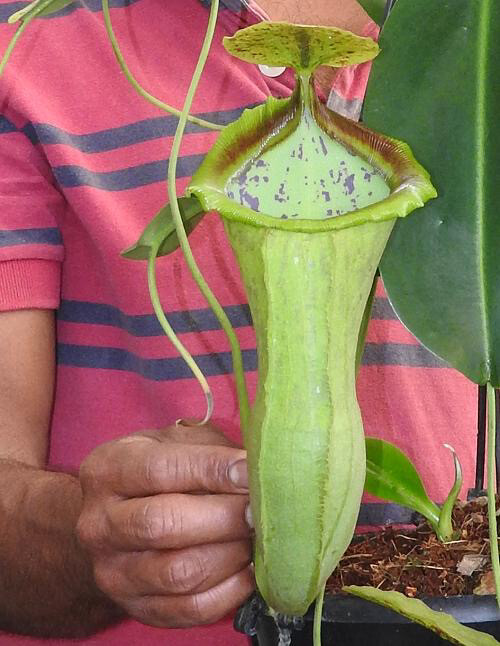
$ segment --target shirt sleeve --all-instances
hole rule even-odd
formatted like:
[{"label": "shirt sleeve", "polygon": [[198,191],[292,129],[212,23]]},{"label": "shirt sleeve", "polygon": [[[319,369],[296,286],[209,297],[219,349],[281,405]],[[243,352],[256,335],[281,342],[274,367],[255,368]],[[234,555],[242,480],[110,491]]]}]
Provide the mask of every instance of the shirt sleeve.
[{"label": "shirt sleeve", "polygon": [[65,200],[55,185],[50,167],[41,148],[31,141],[19,118],[0,114],[0,310],[35,308],[57,308],[59,303],[61,263],[64,253],[60,230],[57,224],[65,210]]}]

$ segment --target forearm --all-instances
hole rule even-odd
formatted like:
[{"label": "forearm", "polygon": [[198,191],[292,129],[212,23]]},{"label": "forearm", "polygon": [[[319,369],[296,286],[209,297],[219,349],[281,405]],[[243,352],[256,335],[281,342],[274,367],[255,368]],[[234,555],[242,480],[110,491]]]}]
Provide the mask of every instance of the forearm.
[{"label": "forearm", "polygon": [[79,545],[74,531],[81,507],[82,495],[78,479],[68,474],[43,471],[14,461],[0,460],[0,630],[36,636],[75,637],[91,634],[120,618],[121,612],[95,586],[89,560]]}]

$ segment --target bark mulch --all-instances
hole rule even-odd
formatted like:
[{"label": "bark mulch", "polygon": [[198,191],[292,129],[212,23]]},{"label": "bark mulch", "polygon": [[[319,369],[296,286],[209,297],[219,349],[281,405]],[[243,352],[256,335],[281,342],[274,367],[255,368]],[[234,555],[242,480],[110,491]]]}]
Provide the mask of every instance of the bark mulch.
[{"label": "bark mulch", "polygon": [[338,593],[344,585],[370,585],[385,590],[397,590],[411,597],[468,595],[473,593],[493,594],[489,548],[487,509],[486,498],[479,498],[471,502],[457,504],[453,513],[455,534],[453,540],[447,543],[440,543],[427,523],[423,522],[414,529],[404,529],[390,526],[375,534],[358,537],[358,541],[350,546],[327,584],[327,592]]}]

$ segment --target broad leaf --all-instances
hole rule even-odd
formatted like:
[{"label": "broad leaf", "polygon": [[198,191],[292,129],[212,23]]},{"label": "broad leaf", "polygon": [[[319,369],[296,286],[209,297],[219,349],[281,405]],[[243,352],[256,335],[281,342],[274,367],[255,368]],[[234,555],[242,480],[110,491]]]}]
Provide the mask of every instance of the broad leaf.
[{"label": "broad leaf", "polygon": [[384,19],[387,2],[387,0],[358,0],[359,4],[363,7],[366,12],[372,19],[375,22],[379,25],[382,25]]},{"label": "broad leaf", "polygon": [[492,636],[462,625],[447,613],[432,610],[421,600],[407,597],[401,593],[393,591],[382,591],[372,586],[344,586],[343,591],[391,609],[413,621],[435,632],[452,643],[464,646],[492,646],[500,644]]},{"label": "broad leaf", "polygon": [[[121,255],[127,259],[138,260],[148,260],[150,249],[161,241],[158,256],[167,255],[176,250],[179,246],[179,242],[171,211],[170,205],[166,204],[155,216],[149,223],[139,239],[136,243],[122,252]],[[185,229],[188,234],[195,228],[205,213],[198,200],[193,197],[184,197],[178,199],[179,206]]]},{"label": "broad leaf", "polygon": [[398,0],[385,25],[380,41],[382,53],[374,63],[364,109],[365,124],[389,132],[410,142],[416,155],[429,170],[440,197],[427,205],[422,213],[396,225],[381,264],[381,271],[390,300],[402,321],[424,345],[476,383],[500,386],[500,278],[498,268],[500,229],[498,206],[500,198],[500,122],[498,115],[500,99],[500,3],[496,0],[438,2],[434,0]]},{"label": "broad leaf", "polygon": [[366,455],[367,467],[365,485],[365,491],[382,499],[403,505],[421,513],[431,524],[436,531],[438,526],[440,513],[439,507],[429,499],[419,475],[413,464],[403,452],[391,443],[379,439],[366,437]]}]

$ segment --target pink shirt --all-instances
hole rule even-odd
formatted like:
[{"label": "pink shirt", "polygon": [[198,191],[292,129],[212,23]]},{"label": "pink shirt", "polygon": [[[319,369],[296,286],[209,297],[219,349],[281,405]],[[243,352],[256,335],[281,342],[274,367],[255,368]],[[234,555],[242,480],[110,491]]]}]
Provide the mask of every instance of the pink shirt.
[{"label": "pink shirt", "polygon": [[[163,178],[177,118],[162,113],[139,98],[118,69],[106,37],[98,3],[92,0],[88,10],[71,6],[58,15],[31,24],[15,51],[2,82],[0,128],[0,309],[57,308],[57,384],[51,431],[50,463],[73,470],[97,444],[145,428],[161,428],[181,417],[194,418],[204,414],[204,399],[191,374],[161,332],[153,314],[147,289],[145,264],[122,259],[119,252],[134,242],[149,220],[167,200]],[[398,322],[380,286],[359,381],[359,397],[367,434],[393,440],[415,460],[433,497],[443,500],[451,483],[452,462],[442,442],[452,442],[461,454],[467,486],[471,486],[474,448],[474,387],[423,349]],[[207,10],[196,0],[128,0],[116,0],[112,14],[116,33],[129,65],[140,82],[154,94],[178,108],[182,105],[206,26]],[[230,369],[229,344],[191,278],[179,251],[158,263],[158,284],[163,304],[176,331],[207,374],[215,399],[214,423],[238,440],[238,413]],[[221,46],[222,37],[256,20],[249,12],[238,14],[223,8],[208,63],[192,112],[223,124],[236,118],[243,108],[264,100],[270,94],[288,96],[293,82],[290,70],[274,80],[263,76],[257,67],[231,58]],[[256,381],[255,340],[238,271],[216,214],[207,215],[189,239],[202,270],[233,322],[241,342],[251,393]],[[214,626],[185,630],[160,630],[130,620],[88,639],[71,643],[101,646],[156,645],[243,646],[248,640],[232,631],[229,619]],[[184,139],[178,169],[178,192],[182,191],[217,134],[191,125]],[[369,67],[348,69],[336,82],[329,103],[339,108],[360,107]],[[13,30],[4,21],[20,4],[2,1],[0,11],[2,52]],[[0,635],[1,646],[32,644],[38,640]],[[43,645],[59,644],[61,640],[44,640]]]}]

